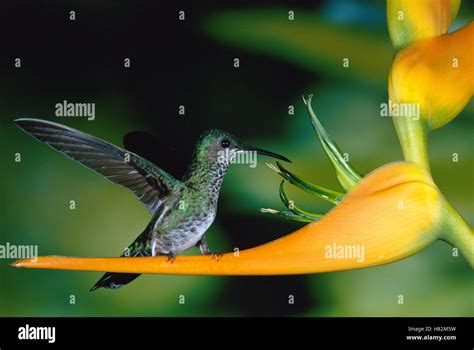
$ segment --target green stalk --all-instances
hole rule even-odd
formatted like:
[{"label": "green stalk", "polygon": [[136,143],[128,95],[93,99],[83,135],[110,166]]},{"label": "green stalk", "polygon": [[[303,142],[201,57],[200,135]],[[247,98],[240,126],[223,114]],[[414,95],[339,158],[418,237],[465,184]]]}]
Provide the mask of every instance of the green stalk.
[{"label": "green stalk", "polygon": [[430,173],[430,168],[427,149],[427,143],[428,129],[424,122],[420,119],[416,120],[412,118],[402,117],[394,117],[394,123],[403,153],[405,160],[413,162],[421,166]]},{"label": "green stalk", "polygon": [[441,209],[441,221],[439,230],[440,238],[459,250],[468,262],[472,269],[474,266],[474,233],[473,231],[462,217],[450,203],[443,199],[443,203]]}]

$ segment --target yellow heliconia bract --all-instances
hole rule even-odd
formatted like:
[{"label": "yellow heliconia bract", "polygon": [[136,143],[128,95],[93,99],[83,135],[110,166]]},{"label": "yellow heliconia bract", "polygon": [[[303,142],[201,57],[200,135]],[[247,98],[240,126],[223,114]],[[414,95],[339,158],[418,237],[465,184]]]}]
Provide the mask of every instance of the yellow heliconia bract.
[{"label": "yellow heliconia bract", "polygon": [[438,36],[446,33],[457,14],[460,4],[460,0],[387,0],[387,20],[390,37],[394,46],[397,50],[419,40]]},{"label": "yellow heliconia bract", "polygon": [[13,266],[19,267],[148,273],[171,274],[224,275],[266,275],[314,273],[362,268],[389,263],[409,256],[418,252],[440,237],[439,229],[441,195],[431,178],[430,174],[416,164],[404,162],[396,162],[381,167],[364,177],[337,206],[321,219],[277,240],[250,249],[224,254],[218,262],[207,256],[178,256],[172,265],[166,261],[166,257],[140,258],[83,258],[61,257],[40,257],[35,260],[23,260],[15,262]]},{"label": "yellow heliconia bract", "polygon": [[[419,117],[429,130],[434,130],[448,123],[459,114],[472,97],[474,89],[474,21],[455,32],[437,37],[416,42],[399,51],[393,64],[389,78],[389,97],[391,103],[402,104],[410,104],[419,107]],[[403,116],[395,117],[395,123],[403,123],[405,119],[416,119],[417,116]]]}]

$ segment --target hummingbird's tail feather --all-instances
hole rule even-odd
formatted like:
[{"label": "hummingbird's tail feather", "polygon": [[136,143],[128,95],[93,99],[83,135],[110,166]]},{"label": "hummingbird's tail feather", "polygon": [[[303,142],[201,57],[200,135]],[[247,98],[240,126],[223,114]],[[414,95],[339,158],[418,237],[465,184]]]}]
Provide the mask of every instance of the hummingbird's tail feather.
[{"label": "hummingbird's tail feather", "polygon": [[141,275],[139,274],[117,273],[111,273],[107,272],[102,276],[90,290],[90,291],[94,291],[99,288],[116,289],[121,287],[131,282]]},{"label": "hummingbird's tail feather", "polygon": [[[115,273],[107,272],[100,278],[90,290],[90,291],[94,291],[99,288],[113,289],[117,289],[131,282],[141,275],[140,274],[126,273]],[[148,230],[148,226],[147,229],[134,240],[121,256],[133,257],[140,256],[150,256],[150,248],[148,243],[147,245]]]}]

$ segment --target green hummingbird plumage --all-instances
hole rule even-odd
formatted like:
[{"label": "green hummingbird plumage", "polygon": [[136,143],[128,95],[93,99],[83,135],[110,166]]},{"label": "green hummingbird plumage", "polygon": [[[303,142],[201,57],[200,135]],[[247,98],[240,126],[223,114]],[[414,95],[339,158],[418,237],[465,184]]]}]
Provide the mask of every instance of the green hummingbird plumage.
[{"label": "green hummingbird plumage", "polygon": [[[254,152],[289,161],[283,156],[256,148],[243,145],[235,136],[220,130],[214,129],[202,134],[195,146],[193,158],[184,177],[180,181],[153,163],[133,153],[80,131],[55,123],[38,119],[23,118],[14,120],[19,127],[40,141],[45,143],[70,158],[99,173],[112,182],[128,188],[149,210],[154,215],[145,229],[125,251],[121,256],[148,256],[167,255],[172,261],[175,255],[197,245],[203,254],[212,254],[206,243],[204,234],[215,219],[220,188],[224,177],[234,157],[243,152]],[[107,273],[90,289],[105,288],[117,288],[134,280],[139,274]]]}]

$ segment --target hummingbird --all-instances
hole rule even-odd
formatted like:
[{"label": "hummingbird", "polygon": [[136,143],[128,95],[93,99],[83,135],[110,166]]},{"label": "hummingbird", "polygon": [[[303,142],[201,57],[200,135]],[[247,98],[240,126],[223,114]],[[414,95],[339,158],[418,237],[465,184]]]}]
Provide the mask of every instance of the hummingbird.
[{"label": "hummingbird", "polygon": [[[203,255],[208,255],[218,260],[220,254],[210,250],[204,235],[215,219],[219,194],[224,177],[235,157],[247,151],[276,158],[291,163],[289,159],[279,154],[243,144],[238,138],[222,130],[214,129],[204,132],[199,138],[195,146],[192,159],[185,173],[179,180],[156,164],[132,152],[80,131],[54,122],[30,118],[15,119],[17,126],[38,140],[48,145],[71,159],[100,174],[113,183],[123,186],[132,192],[152,214],[152,218],[141,234],[125,249],[121,256],[131,257],[146,256],[167,256],[169,262],[173,263],[176,255],[192,247],[198,247]],[[115,289],[134,281],[141,274],[106,272],[90,290],[101,288]]]}]

